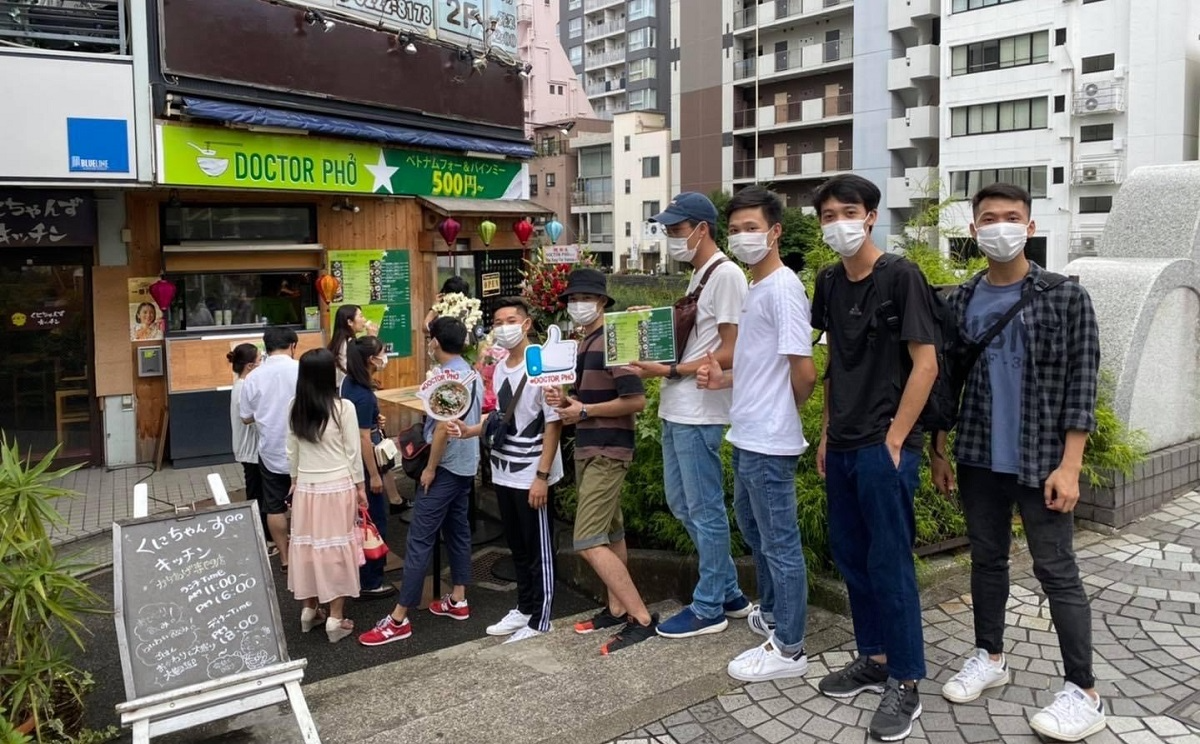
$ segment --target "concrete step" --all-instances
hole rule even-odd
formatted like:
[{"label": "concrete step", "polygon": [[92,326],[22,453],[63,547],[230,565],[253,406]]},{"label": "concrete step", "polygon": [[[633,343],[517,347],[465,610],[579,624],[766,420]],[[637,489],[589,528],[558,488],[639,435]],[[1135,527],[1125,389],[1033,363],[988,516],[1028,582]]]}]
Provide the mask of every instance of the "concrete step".
[{"label": "concrete step", "polygon": [[[598,744],[741,685],[726,674],[728,660],[761,641],[742,620],[732,620],[726,632],[682,640],[653,639],[605,658],[598,653],[608,634],[576,635],[572,624],[588,614],[557,622],[553,632],[542,638],[501,646],[502,639],[486,638],[304,686],[305,695],[324,742],[361,742],[365,744],[451,741],[457,744],[562,744]],[[281,707],[248,714],[169,737],[172,742],[220,741],[289,743],[302,741],[288,710]],[[849,639],[847,619],[812,607],[808,619],[807,647],[810,654],[820,653]],[[679,610],[679,603],[663,602],[651,608],[665,618]]]}]

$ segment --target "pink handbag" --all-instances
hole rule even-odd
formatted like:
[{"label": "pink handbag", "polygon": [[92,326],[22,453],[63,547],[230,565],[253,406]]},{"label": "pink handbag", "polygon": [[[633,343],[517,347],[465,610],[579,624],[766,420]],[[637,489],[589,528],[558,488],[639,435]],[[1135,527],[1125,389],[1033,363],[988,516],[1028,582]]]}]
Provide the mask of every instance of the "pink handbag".
[{"label": "pink handbag", "polygon": [[360,507],[359,528],[364,556],[368,560],[376,560],[384,558],[388,554],[389,549],[370,517],[366,507]]}]

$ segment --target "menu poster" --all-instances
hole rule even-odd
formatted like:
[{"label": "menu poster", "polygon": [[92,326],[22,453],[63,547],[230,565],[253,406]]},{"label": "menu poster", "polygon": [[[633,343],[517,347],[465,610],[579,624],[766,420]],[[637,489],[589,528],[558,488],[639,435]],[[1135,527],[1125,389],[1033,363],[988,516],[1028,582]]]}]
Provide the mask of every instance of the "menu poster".
[{"label": "menu poster", "polygon": [[135,342],[161,340],[163,336],[164,317],[148,290],[160,278],[153,277],[136,277],[127,279],[129,311],[130,340]]},{"label": "menu poster", "polygon": [[407,250],[357,250],[353,251],[329,251],[329,273],[341,282],[341,288],[330,304],[331,325],[338,308],[344,304],[360,305],[365,318],[379,328],[379,337],[389,355],[406,357],[412,355],[411,290],[411,276],[410,255]]},{"label": "menu poster", "polygon": [[645,310],[605,313],[604,353],[607,366],[623,366],[635,361],[672,362],[676,360],[673,320],[673,310],[670,306]]}]

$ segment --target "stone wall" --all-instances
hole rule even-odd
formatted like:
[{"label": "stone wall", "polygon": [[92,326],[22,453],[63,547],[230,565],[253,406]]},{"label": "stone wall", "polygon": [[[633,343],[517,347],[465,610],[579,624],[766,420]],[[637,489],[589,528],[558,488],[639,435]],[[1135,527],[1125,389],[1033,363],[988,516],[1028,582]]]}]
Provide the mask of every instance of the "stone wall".
[{"label": "stone wall", "polygon": [[1155,451],[1143,462],[1137,465],[1129,477],[1119,474],[1111,477],[1111,485],[1104,487],[1083,486],[1080,501],[1074,512],[1078,518],[1113,527],[1121,527],[1151,513],[1178,496],[1195,489],[1200,482],[1200,441],[1192,441]]}]

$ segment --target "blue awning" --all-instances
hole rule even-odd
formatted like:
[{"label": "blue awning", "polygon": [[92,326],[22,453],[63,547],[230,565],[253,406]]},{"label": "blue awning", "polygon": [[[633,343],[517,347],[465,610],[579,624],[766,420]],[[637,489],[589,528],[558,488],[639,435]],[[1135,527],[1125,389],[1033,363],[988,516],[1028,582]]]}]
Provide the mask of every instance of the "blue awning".
[{"label": "blue awning", "polygon": [[337,117],[185,96],[183,98],[188,116],[236,124],[287,128],[362,140],[447,150],[480,152],[525,159],[533,158],[534,152],[532,145],[488,138],[423,130],[401,126],[364,122]]}]

